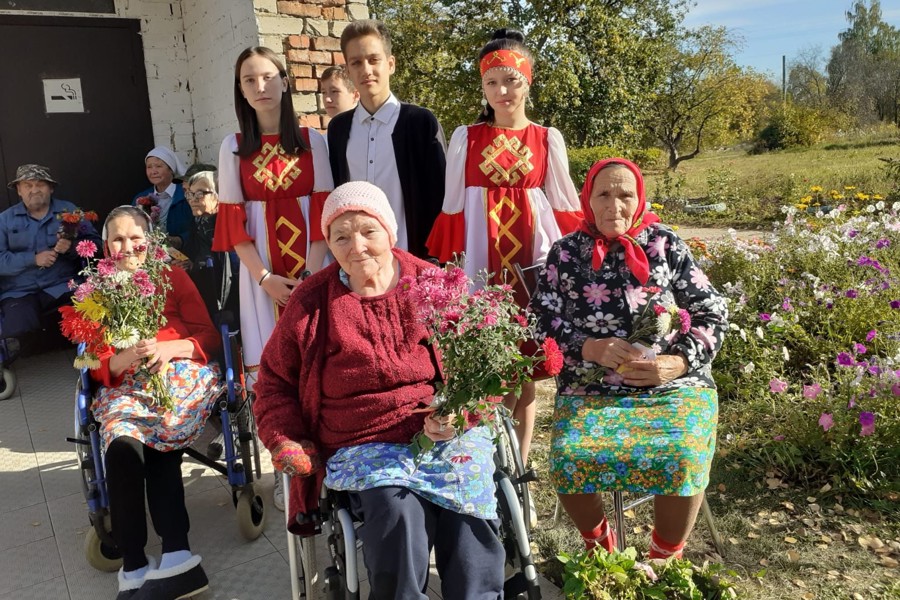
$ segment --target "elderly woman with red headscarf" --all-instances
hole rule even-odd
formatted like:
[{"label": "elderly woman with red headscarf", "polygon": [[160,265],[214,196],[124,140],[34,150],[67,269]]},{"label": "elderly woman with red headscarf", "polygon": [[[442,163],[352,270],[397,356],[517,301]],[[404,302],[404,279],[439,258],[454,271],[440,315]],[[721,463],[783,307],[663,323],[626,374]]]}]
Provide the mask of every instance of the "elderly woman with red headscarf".
[{"label": "elderly woman with red headscarf", "polygon": [[559,376],[550,459],[552,480],[564,508],[581,532],[588,550],[598,546],[612,552],[616,538],[605,517],[600,491],[636,491],[653,494],[655,518],[649,558],[680,557],[702,502],[714,452],[717,415],[717,395],[710,367],[727,327],[727,306],[693,258],[687,244],[647,208],[642,174],[635,164],[616,157],[596,163],[589,172],[580,197],[585,218],[579,230],[557,241],[550,251],[529,308],[538,316],[538,338],[555,338],[565,355],[565,364]]}]

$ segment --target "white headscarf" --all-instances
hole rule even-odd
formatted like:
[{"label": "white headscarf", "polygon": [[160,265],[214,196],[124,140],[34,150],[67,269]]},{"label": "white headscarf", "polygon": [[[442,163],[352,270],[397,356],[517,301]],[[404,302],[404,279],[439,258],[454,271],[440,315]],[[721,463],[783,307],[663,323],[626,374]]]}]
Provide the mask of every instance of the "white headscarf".
[{"label": "white headscarf", "polygon": [[145,158],[145,163],[147,158],[155,157],[163,161],[173,172],[173,176],[177,178],[184,174],[186,168],[177,155],[170,149],[164,146],[157,146],[148,153]]}]

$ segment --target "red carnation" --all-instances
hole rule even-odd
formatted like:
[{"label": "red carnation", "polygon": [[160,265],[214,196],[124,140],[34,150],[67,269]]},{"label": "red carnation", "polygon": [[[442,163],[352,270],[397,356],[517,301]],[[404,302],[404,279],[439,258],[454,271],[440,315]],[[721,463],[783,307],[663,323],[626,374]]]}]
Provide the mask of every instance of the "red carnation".
[{"label": "red carnation", "polygon": [[547,374],[551,376],[558,375],[562,369],[564,358],[562,353],[558,345],[554,339],[546,337],[541,346],[544,353],[544,369]]}]

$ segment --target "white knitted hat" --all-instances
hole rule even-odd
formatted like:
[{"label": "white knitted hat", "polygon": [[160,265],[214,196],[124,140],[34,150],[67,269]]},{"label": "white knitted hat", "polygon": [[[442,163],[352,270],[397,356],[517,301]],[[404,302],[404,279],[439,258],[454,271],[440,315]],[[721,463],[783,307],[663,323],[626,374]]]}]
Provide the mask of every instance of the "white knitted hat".
[{"label": "white knitted hat", "polygon": [[395,246],[397,239],[397,223],[395,215],[384,192],[373,184],[363,181],[353,181],[339,186],[330,193],[324,204],[321,223],[322,232],[325,239],[329,240],[329,227],[333,221],[346,212],[363,212],[379,221],[388,233],[391,245]]}]

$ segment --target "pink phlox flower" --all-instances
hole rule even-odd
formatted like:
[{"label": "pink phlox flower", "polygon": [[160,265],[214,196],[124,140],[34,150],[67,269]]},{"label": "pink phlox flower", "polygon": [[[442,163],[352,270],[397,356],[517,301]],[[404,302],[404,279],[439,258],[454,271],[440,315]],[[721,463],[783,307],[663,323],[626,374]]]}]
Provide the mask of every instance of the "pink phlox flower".
[{"label": "pink phlox flower", "polygon": [[891,387],[891,391],[894,396],[900,396],[900,383],[896,383]]},{"label": "pink phlox flower", "polygon": [[821,385],[817,383],[812,384],[803,386],[803,397],[810,399],[815,399],[822,391]]},{"label": "pink phlox flower", "polygon": [[778,442],[786,440],[784,435],[775,435],[774,437],[773,435],[773,440]]},{"label": "pink phlox flower", "polygon": [[90,282],[85,282],[79,285],[78,285],[73,295],[76,301],[81,302],[85,300],[95,289],[94,285]]},{"label": "pink phlox flower", "polygon": [[680,334],[686,334],[691,328],[691,316],[689,312],[685,309],[679,309],[677,313],[680,330]]},{"label": "pink phlox flower", "polygon": [[85,258],[92,258],[97,251],[97,247],[95,243],[89,240],[81,240],[76,246],[76,252],[80,257]]},{"label": "pink phlox flower", "polygon": [[776,378],[772,378],[769,383],[770,389],[772,393],[782,393],[786,391],[788,387],[788,383],[782,380]]},{"label": "pink phlox flower", "polygon": [[790,298],[785,298],[783,301],[782,308],[784,311],[789,312],[793,311],[793,307],[791,303]]},{"label": "pink phlox flower", "polygon": [[115,262],[113,258],[107,258],[100,260],[97,264],[97,271],[99,276],[104,277],[108,277],[114,274],[117,270]]},{"label": "pink phlox flower", "polygon": [[875,330],[871,330],[867,333],[866,338],[866,342],[870,342],[873,340],[877,337],[877,331]]},{"label": "pink phlox flower", "polygon": [[760,320],[764,322],[767,322],[771,320],[771,315],[768,313],[760,313],[759,316]]},{"label": "pink phlox flower", "polygon": [[818,423],[826,432],[834,426],[833,414],[828,413],[822,413],[818,421]]},{"label": "pink phlox flower", "polygon": [[854,346],[854,350],[859,354],[865,354],[867,351],[867,347],[860,343],[855,343]]},{"label": "pink phlox flower", "polygon": [[860,436],[868,436],[873,434],[875,429],[875,414],[871,412],[864,412],[859,413],[859,421],[861,428]]},{"label": "pink phlox flower", "polygon": [[156,291],[156,287],[150,278],[149,274],[140,268],[133,273],[132,280],[138,289],[141,296],[148,297],[154,295]]}]

